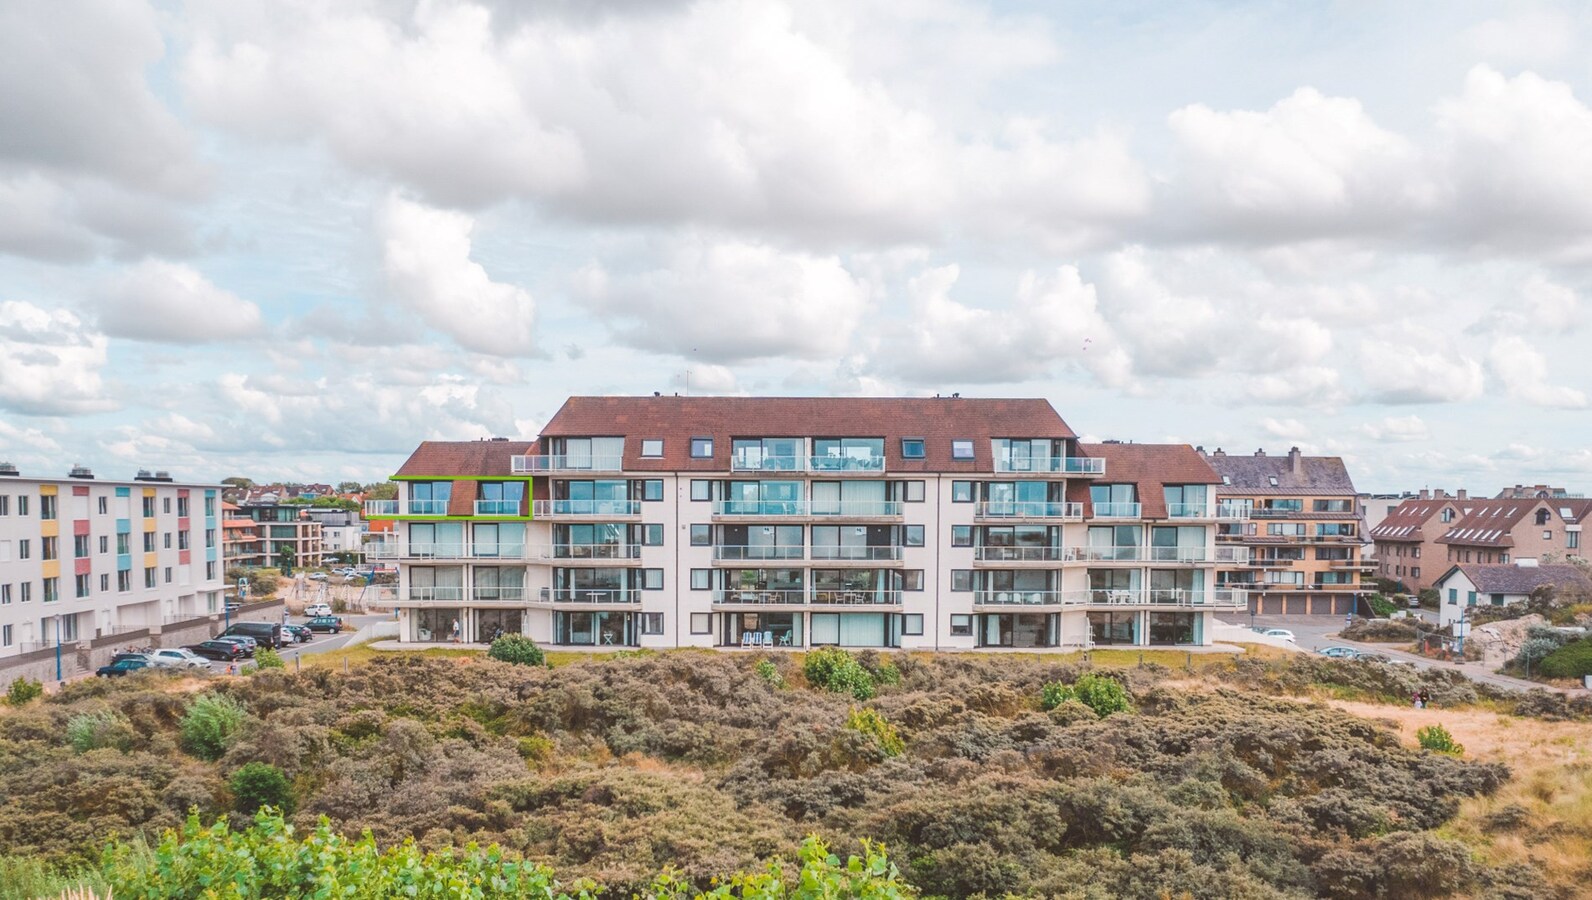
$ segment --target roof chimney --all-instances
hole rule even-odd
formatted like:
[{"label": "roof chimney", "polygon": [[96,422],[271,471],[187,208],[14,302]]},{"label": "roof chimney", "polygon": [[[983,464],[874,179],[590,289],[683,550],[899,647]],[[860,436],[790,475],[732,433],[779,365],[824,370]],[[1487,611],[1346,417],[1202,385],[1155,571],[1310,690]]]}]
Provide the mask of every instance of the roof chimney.
[{"label": "roof chimney", "polygon": [[1418,499],[1423,500],[1427,500],[1431,498],[1431,492],[1427,489],[1421,489],[1418,496]]},{"label": "roof chimney", "polygon": [[1267,455],[1262,447],[1256,451],[1254,455],[1257,457],[1264,457]]},{"label": "roof chimney", "polygon": [[1456,493],[1456,499],[1461,500],[1467,499],[1467,491],[1464,489],[1459,489]]},{"label": "roof chimney", "polygon": [[1212,455],[1213,457],[1224,458],[1226,455],[1222,448],[1218,447]]},{"label": "roof chimney", "polygon": [[1290,468],[1293,474],[1297,476],[1303,476],[1302,456],[1298,447],[1295,446],[1290,448],[1289,454]]}]

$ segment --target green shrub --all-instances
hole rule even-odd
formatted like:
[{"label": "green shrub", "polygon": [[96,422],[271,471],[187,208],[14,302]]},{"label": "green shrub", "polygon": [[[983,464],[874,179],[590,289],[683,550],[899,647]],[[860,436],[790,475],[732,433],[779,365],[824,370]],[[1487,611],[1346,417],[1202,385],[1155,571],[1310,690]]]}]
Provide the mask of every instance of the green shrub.
[{"label": "green shrub", "polygon": [[42,695],[44,687],[40,681],[22,677],[12,681],[8,688],[6,695],[6,702],[12,706],[21,706]]},{"label": "green shrub", "polygon": [[1416,735],[1419,744],[1423,749],[1455,756],[1463,755],[1464,750],[1463,745],[1456,742],[1450,732],[1438,723],[1418,729]]},{"label": "green shrub", "polygon": [[1540,670],[1544,676],[1552,678],[1579,678],[1592,673],[1592,640],[1583,639],[1568,643],[1550,653],[1541,659]]},{"label": "green shrub", "polygon": [[1041,708],[1047,712],[1055,709],[1067,701],[1078,699],[1071,685],[1060,682],[1048,682],[1042,686],[1040,697]]},{"label": "green shrub", "polygon": [[257,650],[254,660],[254,670],[275,669],[285,668],[285,662],[277,651],[269,647],[262,647]]},{"label": "green shrub", "polygon": [[1440,595],[1437,589],[1429,587],[1421,590],[1417,595],[1422,607],[1432,609],[1437,608],[1440,602]]},{"label": "green shrub", "polygon": [[113,710],[103,710],[75,715],[69,719],[66,728],[68,742],[79,754],[95,749],[112,748],[125,752],[131,749],[136,736],[131,724],[125,715]]},{"label": "green shrub", "polygon": [[887,661],[880,664],[875,675],[877,682],[884,685],[895,686],[900,684],[902,678],[900,671],[893,663]]},{"label": "green shrub", "polygon": [[1373,594],[1367,599],[1375,615],[1385,618],[1390,616],[1401,609],[1400,605],[1382,594]]},{"label": "green shrub", "polygon": [[827,647],[815,650],[807,654],[803,664],[803,672],[809,683],[814,686],[837,693],[850,693],[856,700],[869,700],[876,694],[873,678],[850,653],[838,648]]},{"label": "green shrub", "polygon": [[754,666],[754,670],[758,677],[775,689],[783,689],[786,685],[783,677],[774,663],[767,659],[761,659]]},{"label": "green shrub", "polygon": [[900,755],[905,750],[905,743],[895,726],[874,710],[867,708],[858,708],[851,711],[846,722],[846,728],[870,737],[877,743],[886,755],[892,757]]},{"label": "green shrub", "polygon": [[261,762],[250,762],[236,770],[227,783],[234,797],[234,809],[243,814],[251,816],[265,807],[277,809],[285,815],[291,815],[295,807],[291,786],[284,772],[275,766]]},{"label": "green shrub", "polygon": [[1092,709],[1099,717],[1104,718],[1114,713],[1130,711],[1131,703],[1125,688],[1119,681],[1108,676],[1090,672],[1080,676],[1073,687],[1078,700]]},{"label": "green shrub", "polygon": [[1517,669],[1530,671],[1537,668],[1538,664],[1548,656],[1560,650],[1560,641],[1550,637],[1531,637],[1523,643],[1520,650],[1510,664]]},{"label": "green shrub", "polygon": [[225,751],[246,717],[246,708],[239,702],[226,694],[208,693],[195,699],[181,719],[180,728],[183,748],[193,755],[209,760],[218,759]]},{"label": "green shrub", "polygon": [[531,638],[522,635],[506,634],[493,640],[487,654],[492,659],[514,664],[536,666],[544,665],[545,659],[544,653]]}]

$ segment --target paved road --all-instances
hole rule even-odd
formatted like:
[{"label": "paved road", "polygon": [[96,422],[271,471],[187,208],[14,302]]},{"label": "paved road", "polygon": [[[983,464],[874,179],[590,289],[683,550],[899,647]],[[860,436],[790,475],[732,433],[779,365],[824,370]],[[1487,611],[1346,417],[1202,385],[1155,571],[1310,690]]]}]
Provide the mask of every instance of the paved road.
[{"label": "paved road", "polygon": [[[314,640],[306,644],[291,644],[281,649],[279,653],[291,669],[295,657],[329,652],[345,647],[353,636],[353,632],[347,631],[337,634],[329,634],[317,633]],[[366,625],[391,620],[391,612],[381,614],[353,614],[343,615],[344,622],[351,625],[356,630]],[[217,672],[226,672],[229,664],[220,662],[211,662],[211,670]],[[300,623],[306,620],[304,616],[291,616],[289,622]]]},{"label": "paved road", "polygon": [[[1285,628],[1295,633],[1297,647],[1313,652],[1329,646],[1345,646],[1385,655],[1395,660],[1412,664],[1419,668],[1438,668],[1457,669],[1472,680],[1510,690],[1561,689],[1496,673],[1477,663],[1458,664],[1432,659],[1400,650],[1389,644],[1356,642],[1340,639],[1336,635],[1345,625],[1344,619],[1334,616],[1253,616],[1253,624],[1258,627]],[[1436,613],[1420,609],[1422,622],[1435,627]],[[1248,617],[1223,618],[1228,624],[1249,625]]]}]

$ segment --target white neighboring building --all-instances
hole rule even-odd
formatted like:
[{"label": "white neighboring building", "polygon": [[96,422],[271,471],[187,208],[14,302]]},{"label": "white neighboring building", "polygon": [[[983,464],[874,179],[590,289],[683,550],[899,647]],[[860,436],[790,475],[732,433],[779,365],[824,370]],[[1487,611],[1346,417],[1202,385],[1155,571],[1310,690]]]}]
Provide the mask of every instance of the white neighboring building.
[{"label": "white neighboring building", "polygon": [[1572,588],[1592,591],[1592,582],[1581,569],[1573,565],[1537,565],[1533,560],[1522,560],[1510,565],[1482,565],[1462,564],[1453,566],[1435,582],[1439,595],[1440,626],[1445,630],[1464,617],[1468,609],[1482,605],[1502,606],[1527,600],[1534,591],[1547,585],[1560,590]]},{"label": "white neighboring building", "polygon": [[399,500],[367,502],[367,517],[395,519],[395,532],[369,555],[399,562],[398,606],[402,641],[447,641],[456,621],[464,641],[485,641],[501,629],[557,646],[728,647],[754,645],[951,649],[1209,644],[1213,611],[1243,611],[1247,596],[1216,584],[1215,569],[1248,549],[1215,545],[1216,521],[1233,516],[1215,502],[1216,473],[1189,445],[1083,444],[1045,400],[684,397],[570,397],[535,442],[424,442],[392,478],[401,484]]},{"label": "white neighboring building", "polygon": [[311,508],[309,514],[321,523],[321,547],[324,554],[343,552],[362,552],[366,526],[358,513],[344,510],[319,510]]},{"label": "white neighboring building", "polygon": [[221,611],[223,582],[220,560],[220,484],[177,483],[164,472],[141,472],[130,481],[106,481],[79,467],[64,479],[23,476],[12,466],[0,464],[0,657],[67,643],[151,627]]}]

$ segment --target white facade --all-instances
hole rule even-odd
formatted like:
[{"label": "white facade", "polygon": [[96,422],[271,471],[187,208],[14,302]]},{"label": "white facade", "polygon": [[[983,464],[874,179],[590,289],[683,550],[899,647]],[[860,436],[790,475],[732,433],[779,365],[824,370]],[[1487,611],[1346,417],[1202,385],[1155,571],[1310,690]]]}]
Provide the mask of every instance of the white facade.
[{"label": "white facade", "polygon": [[[623,440],[608,453],[517,455],[510,471],[451,482],[458,472],[438,472],[434,479],[404,475],[399,501],[371,503],[366,514],[398,518],[394,537],[368,547],[372,559],[396,559],[402,641],[450,641],[456,621],[463,641],[487,641],[501,628],[555,646],[721,647],[830,645],[930,650],[1208,644],[1214,610],[1243,611],[1245,594],[1216,586],[1215,569],[1246,549],[1215,545],[1217,507],[1214,484],[1177,485],[1176,502],[1157,497],[1164,514],[1149,520],[1136,500],[1068,501],[1114,482],[1108,460],[1055,457],[1022,471],[890,472],[882,456],[825,460],[806,438],[793,463],[738,459],[722,471],[625,471]],[[455,490],[492,491],[497,497],[535,495],[535,502],[476,500],[474,508],[494,515],[460,515]]]},{"label": "white facade", "polygon": [[156,626],[220,610],[223,575],[220,560],[220,485],[174,483],[168,478],[107,481],[84,476],[51,480],[0,474],[0,656]]}]

